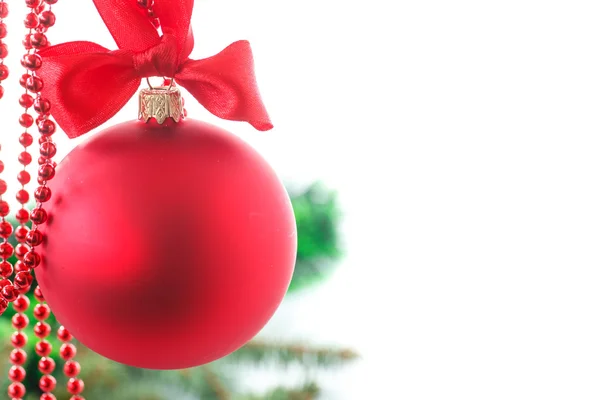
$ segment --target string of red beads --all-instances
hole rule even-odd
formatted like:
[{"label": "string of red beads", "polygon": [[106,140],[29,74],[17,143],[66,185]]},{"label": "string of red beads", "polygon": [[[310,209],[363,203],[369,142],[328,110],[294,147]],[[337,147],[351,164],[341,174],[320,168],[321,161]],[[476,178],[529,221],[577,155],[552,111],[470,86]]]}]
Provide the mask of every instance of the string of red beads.
[{"label": "string of red beads", "polygon": [[[7,309],[9,301],[14,301],[18,295],[10,279],[13,272],[13,268],[8,259],[13,254],[13,246],[7,241],[13,232],[13,226],[6,218],[10,212],[9,204],[2,197],[6,192],[7,188],[7,184],[4,179],[0,179],[0,273],[1,277],[0,282],[0,315]],[[1,41],[7,34],[7,28],[4,20],[8,15],[9,12],[7,3],[3,0],[0,0],[0,48],[2,48],[0,60],[0,82],[6,79],[9,74],[9,68],[4,64],[4,60],[8,53],[6,44]],[[4,169],[4,163],[0,160],[0,174]],[[0,98],[3,94],[4,90],[0,85]],[[14,385],[16,388],[20,385]]]},{"label": "string of red beads", "polygon": [[23,366],[27,358],[27,353],[21,348],[27,343],[27,336],[23,331],[29,324],[29,318],[23,313],[28,309],[30,302],[27,296],[20,294],[13,303],[13,307],[17,313],[12,317],[12,323],[13,327],[16,331],[11,337],[11,341],[14,347],[10,355],[10,360],[12,365],[8,372],[8,376],[11,382],[8,388],[8,393],[11,398],[16,399],[20,399],[25,396],[26,388],[22,383],[26,376],[26,372]]},{"label": "string of red beads", "polygon": [[69,379],[67,386],[68,391],[72,394],[71,400],[84,400],[84,398],[80,395],[84,388],[84,382],[77,377],[81,370],[80,364],[73,359],[77,355],[77,350],[75,346],[71,341],[73,338],[69,331],[63,326],[61,326],[58,331],[57,337],[63,342],[60,349],[60,355],[65,361],[63,370],[65,374]]},{"label": "string of red beads", "polygon": [[[38,52],[49,45],[46,35],[47,30],[55,24],[56,18],[51,8],[58,0],[25,0],[31,11],[26,18],[26,24],[30,21],[30,31],[22,43],[28,51],[21,63],[29,71],[23,76],[26,91],[35,94],[35,98],[28,99],[28,105],[32,107],[37,115],[35,121],[37,127],[40,134],[39,143],[40,156],[38,160],[39,167],[37,180],[40,186],[33,192],[36,206],[31,212],[32,229],[24,236],[29,249],[23,256],[23,263],[30,268],[36,268],[41,263],[41,256],[35,251],[35,247],[41,245],[44,238],[42,233],[38,230],[38,226],[46,222],[47,218],[46,212],[43,208],[43,204],[50,199],[51,192],[46,183],[53,177],[56,164],[52,159],[56,154],[56,146],[51,138],[56,130],[56,124],[49,118],[50,102],[42,96],[44,82],[36,73],[41,66],[43,61]],[[39,381],[39,388],[43,393],[39,400],[57,400],[52,393],[56,386],[56,380],[52,374],[56,366],[55,362],[50,356],[53,346],[45,339],[51,334],[51,326],[44,321],[51,315],[51,311],[44,298],[40,288],[36,287],[34,294],[38,303],[34,309],[34,315],[39,322],[35,326],[34,331],[39,340],[36,344],[35,351],[41,358],[38,364],[38,370],[43,374]]]},{"label": "string of red beads", "polygon": [[36,287],[33,294],[38,302],[34,308],[33,312],[34,316],[38,321],[34,328],[34,332],[39,340],[35,346],[36,353],[41,357],[38,363],[38,370],[43,374],[39,381],[39,388],[43,393],[39,400],[56,400],[55,396],[51,393],[56,387],[56,380],[52,374],[56,366],[55,362],[50,355],[52,351],[52,344],[45,339],[51,334],[51,326],[45,321],[51,314],[50,309],[46,303],[40,288]]}]

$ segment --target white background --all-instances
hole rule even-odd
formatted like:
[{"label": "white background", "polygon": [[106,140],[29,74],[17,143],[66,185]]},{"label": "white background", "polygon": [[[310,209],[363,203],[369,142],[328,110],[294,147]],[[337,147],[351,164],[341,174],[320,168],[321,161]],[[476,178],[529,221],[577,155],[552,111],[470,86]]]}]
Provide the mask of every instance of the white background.
[{"label": "white background", "polygon": [[[254,47],[259,84],[276,129],[261,134],[242,124],[219,121],[188,99],[189,114],[235,131],[261,151],[285,180],[308,182],[320,178],[339,191],[344,210],[344,234],[348,255],[331,281],[306,298],[289,298],[264,334],[355,347],[364,360],[326,379],[326,400],[449,399],[598,399],[600,395],[600,253],[600,157],[600,4],[596,1],[430,1],[198,0],[193,23],[197,39],[194,57],[211,56],[236,39],[249,39]],[[89,0],[62,0],[55,8],[58,21],[50,36],[53,43],[84,38],[115,48]],[[3,159],[12,151],[6,141],[17,142],[18,88],[9,88],[1,103]],[[110,123],[133,118],[137,110],[133,102]],[[22,31],[16,5],[10,22],[11,34]],[[77,142],[59,141],[63,153]],[[13,51],[11,62],[16,63],[18,51]]]}]

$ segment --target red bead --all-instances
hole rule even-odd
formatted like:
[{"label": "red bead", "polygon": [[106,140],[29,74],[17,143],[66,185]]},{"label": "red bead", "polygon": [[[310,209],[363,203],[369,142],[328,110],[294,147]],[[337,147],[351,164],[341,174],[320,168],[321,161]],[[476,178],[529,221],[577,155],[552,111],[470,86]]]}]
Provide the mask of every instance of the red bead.
[{"label": "red bead", "polygon": [[29,194],[26,190],[22,189],[17,192],[16,197],[17,201],[22,204],[26,204],[29,200]]},{"label": "red bead", "polygon": [[67,387],[69,393],[74,394],[78,394],[82,392],[84,388],[84,382],[80,379],[72,378],[68,380]]},{"label": "red bead", "polygon": [[21,260],[19,260],[15,263],[14,268],[16,272],[24,272],[29,271],[32,269],[26,266],[25,266]]},{"label": "red bead", "polygon": [[23,257],[23,264],[25,265],[29,268],[34,269],[38,267],[41,261],[41,258],[39,254],[33,250],[28,251]]},{"label": "red bead", "polygon": [[68,360],[69,360],[75,357],[77,352],[75,346],[71,343],[65,343],[61,346],[60,350],[60,354],[63,359]]},{"label": "red bead", "polygon": [[1,222],[0,223],[0,237],[5,238],[9,238],[13,231],[13,227],[11,223],[7,221],[3,221]]},{"label": "red bead", "polygon": [[0,195],[6,193],[7,187],[7,186],[6,182],[2,179],[0,179]]},{"label": "red bead", "polygon": [[3,261],[1,262],[0,263],[0,276],[7,278],[11,276],[13,272],[14,269],[11,263],[7,261]]},{"label": "red bead", "polygon": [[10,208],[7,202],[2,200],[0,200],[0,215],[1,217],[5,217],[9,214],[10,210]]},{"label": "red bead", "polygon": [[7,79],[9,75],[9,70],[7,66],[3,64],[0,64],[0,81]]},{"label": "red bead", "polygon": [[11,284],[10,280],[6,279],[0,279],[0,290],[4,287],[9,285]]},{"label": "red bead", "polygon": [[81,369],[80,365],[77,361],[69,360],[68,362],[67,360],[63,368],[64,373],[67,377],[71,377],[71,378],[76,376],[80,373]]},{"label": "red bead", "polygon": [[2,296],[9,302],[13,302],[19,295],[19,294],[16,288],[11,284],[4,286],[1,291]]},{"label": "red bead", "polygon": [[34,308],[34,312],[33,312],[36,319],[41,320],[39,321],[44,320],[48,318],[50,314],[50,308],[45,304],[37,304]]},{"label": "red bead", "polygon": [[44,85],[42,79],[37,76],[32,76],[26,80],[26,88],[31,91],[31,92],[36,93],[40,92],[43,88]]},{"label": "red bead", "polygon": [[34,229],[29,231],[27,235],[26,240],[29,245],[33,247],[38,246],[43,242],[44,237],[42,233],[38,230]]},{"label": "red bead", "polygon": [[[22,260],[25,255],[29,252],[29,246],[23,243],[18,243],[15,249],[15,253],[16,257],[20,260]],[[27,266],[26,267],[28,271],[31,268]]]},{"label": "red bead", "polygon": [[5,18],[7,17],[9,13],[8,4],[3,1],[3,2],[0,3],[0,18]]},{"label": "red bead", "polygon": [[34,107],[35,111],[41,114],[46,114],[50,111],[51,107],[51,103],[48,99],[43,97],[40,97],[36,99],[34,103]]},{"label": "red bead", "polygon": [[6,65],[2,64],[0,64],[0,81],[2,81],[8,78],[8,68]]},{"label": "red bead", "polygon": [[34,297],[35,297],[37,301],[41,302],[45,301],[45,299],[42,292],[40,287],[38,285],[34,291]]},{"label": "red bead", "polygon": [[46,357],[50,354],[52,350],[52,346],[49,342],[45,340],[40,340],[42,341],[37,342],[35,346],[35,350],[37,354],[41,357]]},{"label": "red bead", "polygon": [[[13,398],[13,400],[22,398],[25,394],[26,392],[25,387],[22,383],[18,382],[14,382],[9,385],[8,389],[8,393],[9,397]],[[0,3],[0,4],[4,4],[5,3]]]},{"label": "red bead", "polygon": [[39,25],[39,21],[38,17],[35,13],[31,12],[26,15],[24,22],[25,27],[29,29],[34,29]]},{"label": "red bead", "polygon": [[39,202],[47,202],[51,197],[51,191],[49,187],[45,186],[39,186],[35,191],[34,195],[35,199]]},{"label": "red bead", "polygon": [[85,400],[85,398],[81,396],[77,395],[73,396],[71,396],[69,400]]},{"label": "red bead", "polygon": [[48,43],[48,41],[46,35],[40,32],[34,32],[30,37],[30,42],[32,47],[36,49],[41,49],[47,47]]},{"label": "red bead", "polygon": [[19,82],[21,86],[21,87],[26,88],[27,86],[27,82],[31,77],[32,76],[28,74],[24,74],[20,77]]},{"label": "red bead", "polygon": [[6,58],[8,55],[8,48],[6,44],[4,43],[0,43],[0,58]]},{"label": "red bead", "polygon": [[28,50],[32,49],[32,43],[31,45],[30,35],[27,35],[23,38],[22,43],[23,47],[27,50]]},{"label": "red bead", "polygon": [[54,370],[56,366],[56,365],[55,361],[51,358],[47,357],[43,357],[39,360],[38,365],[38,370],[44,374],[51,374]]},{"label": "red bead", "polygon": [[29,234],[29,229],[28,227],[23,225],[19,225],[15,230],[15,236],[19,243],[21,243],[25,242],[28,232]]},{"label": "red bead", "polygon": [[63,326],[62,326],[58,329],[57,334],[58,339],[64,342],[68,342],[68,341],[72,340],[72,336],[68,330]]},{"label": "red bead", "polygon": [[24,146],[24,147],[28,147],[33,143],[33,139],[32,135],[27,132],[25,132],[20,135],[19,140],[20,144]]},{"label": "red bead", "polygon": [[37,337],[42,339],[46,337],[50,334],[51,330],[51,328],[49,324],[45,322],[41,321],[34,326],[34,332]]},{"label": "red bead", "polygon": [[42,65],[42,58],[37,54],[27,54],[23,56],[22,61],[22,66],[31,71],[34,71],[39,69]]},{"label": "red bead", "polygon": [[13,315],[12,320],[12,324],[15,329],[20,330],[21,330],[28,326],[29,322],[28,318],[25,314],[19,313]]},{"label": "red bead", "polygon": [[28,288],[32,285],[33,281],[33,275],[28,271],[21,271],[16,274],[14,279],[14,283],[15,287]]},{"label": "red bead", "polygon": [[31,221],[37,225],[40,225],[46,222],[48,218],[47,216],[47,212],[42,208],[35,208],[31,213]]},{"label": "red bead", "polygon": [[33,124],[34,120],[32,116],[26,113],[24,113],[19,117],[19,121],[20,125],[27,128],[27,127],[31,127]]},{"label": "red bead", "polygon": [[22,208],[16,211],[16,218],[19,223],[25,223],[29,221],[29,213],[26,209]]},{"label": "red bead", "polygon": [[44,392],[50,392],[54,390],[56,386],[56,380],[53,376],[49,375],[43,375],[40,379],[39,384],[39,388]]},{"label": "red bead", "polygon": [[57,400],[55,396],[51,393],[44,393],[40,396],[40,400]]},{"label": "red bead", "polygon": [[5,23],[4,22],[0,22],[0,39],[2,39],[6,38],[7,34],[7,27]]},{"label": "red bead", "polygon": [[8,307],[8,301],[2,298],[0,298],[0,316]]},{"label": "red bead", "polygon": [[21,349],[13,349],[10,355],[10,360],[12,364],[19,365],[23,365],[27,359],[27,354]]},{"label": "red bead", "polygon": [[26,373],[25,369],[23,367],[19,366],[12,366],[9,371],[8,374],[9,379],[14,382],[21,382],[25,379]]},{"label": "red bead", "polygon": [[0,99],[3,98],[4,92],[4,87],[2,86],[0,86]]},{"label": "red bead", "polygon": [[0,243],[0,257],[7,259],[14,254],[14,249],[11,243],[7,242],[2,242],[4,243]]},{"label": "red bead", "polygon": [[23,170],[18,173],[17,178],[20,184],[25,185],[30,182],[31,178],[30,174],[27,171]]},{"label": "red bead", "polygon": [[51,180],[55,175],[55,169],[52,165],[48,164],[44,164],[39,167],[38,172],[39,176],[45,180]]},{"label": "red bead", "polygon": [[[42,121],[39,122],[38,125],[39,132],[43,135],[50,135],[54,134],[56,130],[56,126],[54,122],[52,120],[46,119]],[[53,155],[49,156],[45,156],[48,157],[53,157],[56,153],[56,149],[53,143],[54,148],[53,152],[54,151]]]},{"label": "red bead", "polygon": [[0,162],[0,172],[3,172],[4,170],[4,164],[1,160]]},{"label": "red bead", "polygon": [[20,312],[24,312],[28,309],[30,302],[29,298],[27,296],[21,295],[13,302],[13,307],[15,311]]},{"label": "red bead", "polygon": [[26,151],[24,151],[20,153],[18,157],[19,162],[23,165],[26,166],[30,164],[32,160],[32,158],[31,154]]},{"label": "red bead", "polygon": [[22,332],[16,332],[12,334],[11,338],[11,342],[15,347],[20,348],[21,348],[26,345],[27,341],[27,335]]},{"label": "red bead", "polygon": [[25,0],[26,6],[30,8],[35,8],[39,6],[42,2],[41,0]]},{"label": "red bead", "polygon": [[[53,142],[49,141],[47,141],[41,144],[40,145],[40,154],[44,156],[44,157],[51,158],[55,156],[57,151],[56,146]],[[47,120],[43,122],[50,122],[54,124],[51,120]]]},{"label": "red bead", "polygon": [[47,28],[51,27],[55,24],[56,18],[53,12],[48,10],[43,12],[39,15],[39,24]]},{"label": "red bead", "polygon": [[26,108],[30,108],[34,103],[34,98],[30,95],[26,93],[20,96],[19,103],[22,107]]}]

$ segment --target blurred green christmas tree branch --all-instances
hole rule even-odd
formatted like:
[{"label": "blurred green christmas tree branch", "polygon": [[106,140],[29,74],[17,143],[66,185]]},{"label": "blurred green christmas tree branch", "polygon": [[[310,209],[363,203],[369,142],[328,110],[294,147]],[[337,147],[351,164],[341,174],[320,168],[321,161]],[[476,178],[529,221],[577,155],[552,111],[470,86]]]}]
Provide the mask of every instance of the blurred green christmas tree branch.
[{"label": "blurred green christmas tree branch", "polygon": [[322,347],[314,347],[310,345],[290,344],[269,342],[258,340],[253,340],[227,358],[231,359],[233,358],[239,361],[250,361],[256,363],[264,363],[273,362],[283,364],[299,363],[305,366],[320,367],[326,367],[337,366],[357,358],[358,354],[351,349],[335,349]]},{"label": "blurred green christmas tree branch", "polygon": [[[308,344],[284,343],[255,339],[224,359],[196,368],[171,371],[159,371],[139,369],[113,362],[78,344],[78,359],[82,366],[81,378],[85,381],[86,387],[83,394],[89,400],[107,398],[115,400],[310,400],[318,398],[320,390],[312,372],[316,369],[339,367],[359,357],[353,350],[312,346]],[[298,192],[289,191],[295,214],[298,236],[298,249],[296,266],[289,293],[297,292],[325,279],[336,265],[335,261],[341,256],[338,228],[340,216],[336,194],[321,184],[316,183]],[[276,387],[263,394],[248,393],[238,387],[239,380],[252,368],[266,364],[287,367],[300,366],[306,375],[305,382],[295,387]],[[24,366],[27,372],[25,384],[28,389],[26,400],[39,399],[40,394],[38,382],[41,375],[37,369],[39,359],[34,349],[36,339],[32,332],[25,348],[29,358]],[[6,341],[0,344],[6,361],[0,364],[0,372],[5,377],[3,387],[5,393],[9,383],[7,373],[10,366],[8,359],[11,347],[9,338],[13,331],[10,320],[15,313],[11,306],[0,318],[0,334]],[[63,365],[58,353],[60,345],[54,334],[47,338],[53,346],[52,357],[57,363],[54,374],[58,382],[55,394],[58,399],[69,398],[65,388],[66,380],[62,372]],[[59,325],[55,318],[47,320],[55,333]],[[34,322],[31,306],[26,314]],[[153,349],[153,351],[170,351],[167,349]],[[10,261],[14,264],[17,260],[13,257]],[[35,304],[32,293],[29,298]],[[11,240],[15,245],[14,236]]]},{"label": "blurred green christmas tree branch", "polygon": [[339,258],[341,254],[338,229],[339,219],[339,209],[335,192],[329,191],[321,183],[316,183],[299,193],[291,193],[291,199],[296,219],[298,238],[297,260],[292,282],[290,286],[290,291],[295,291],[324,278],[334,265],[333,261]]}]

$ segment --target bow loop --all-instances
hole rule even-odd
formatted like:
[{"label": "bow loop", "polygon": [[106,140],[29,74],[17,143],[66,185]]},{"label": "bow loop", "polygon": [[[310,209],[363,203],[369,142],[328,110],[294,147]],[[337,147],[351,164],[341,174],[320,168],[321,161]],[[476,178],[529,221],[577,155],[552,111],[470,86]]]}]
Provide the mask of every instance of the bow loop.
[{"label": "bow loop", "polygon": [[104,123],[123,107],[139,87],[141,78],[156,76],[174,78],[177,83],[188,90],[209,112],[223,119],[248,122],[258,130],[270,130],[272,126],[259,94],[255,80],[252,53],[247,42],[243,41],[234,43],[215,56],[200,60],[189,60],[194,41],[190,22],[193,0],[155,0],[154,11],[161,21],[164,33],[161,37],[133,0],[93,0],[103,20],[117,43],[119,50],[109,51],[91,42],[70,42],[39,51],[44,61],[38,73],[47,85],[44,94],[52,103],[52,116],[70,138],[82,135]]}]

